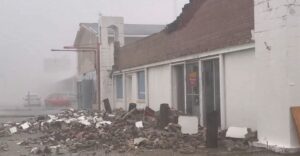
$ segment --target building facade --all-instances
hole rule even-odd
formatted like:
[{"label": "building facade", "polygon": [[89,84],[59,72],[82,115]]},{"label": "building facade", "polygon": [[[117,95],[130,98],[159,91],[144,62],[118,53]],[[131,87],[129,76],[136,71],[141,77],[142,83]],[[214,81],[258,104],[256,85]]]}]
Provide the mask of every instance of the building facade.
[{"label": "building facade", "polygon": [[258,131],[258,141],[256,145],[270,148],[277,151],[297,151],[300,147],[290,111],[290,106],[299,106],[300,75],[299,66],[300,59],[299,50],[300,8],[300,1],[272,0],[200,0],[191,0],[190,4],[185,6],[181,15],[164,30],[132,44],[126,45],[115,51],[116,67],[113,73],[113,107],[127,109],[129,103],[135,102],[138,108],[150,107],[155,110],[159,109],[160,104],[167,103],[173,108],[177,109],[189,115],[198,116],[201,125],[205,126],[207,115],[214,111],[218,114],[220,127],[224,129],[232,126],[247,127]]}]

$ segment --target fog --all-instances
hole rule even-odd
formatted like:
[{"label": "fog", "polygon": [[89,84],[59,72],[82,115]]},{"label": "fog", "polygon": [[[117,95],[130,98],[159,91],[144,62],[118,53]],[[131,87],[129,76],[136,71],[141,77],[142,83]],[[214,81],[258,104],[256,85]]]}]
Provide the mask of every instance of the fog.
[{"label": "fog", "polygon": [[[49,89],[54,83],[76,75],[76,53],[60,52],[55,53],[50,51],[51,48],[60,48],[66,45],[72,45],[78,28],[78,24],[84,22],[97,22],[99,13],[109,16],[124,16],[125,23],[148,24],[167,24],[174,20],[181,11],[182,6],[189,0],[177,0],[177,5],[174,0],[81,0],[0,0],[0,90],[0,106],[9,105],[22,105],[22,99],[28,91],[37,93],[44,97],[50,92]],[[54,71],[45,70],[44,60],[59,60],[64,59],[69,61],[61,70]]]}]

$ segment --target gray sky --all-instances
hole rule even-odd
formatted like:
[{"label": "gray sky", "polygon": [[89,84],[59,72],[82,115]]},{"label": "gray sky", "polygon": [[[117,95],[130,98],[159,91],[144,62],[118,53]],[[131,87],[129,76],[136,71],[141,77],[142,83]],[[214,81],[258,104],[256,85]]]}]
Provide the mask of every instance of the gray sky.
[{"label": "gray sky", "polygon": [[155,24],[167,24],[174,20],[176,16],[180,13],[182,6],[189,0],[177,0],[177,5],[174,4],[175,0],[0,0],[0,105],[6,103],[2,101],[13,102],[19,102],[22,96],[28,91],[34,91],[46,84],[72,75],[76,71],[74,61],[74,70],[58,75],[45,74],[43,71],[43,60],[47,57],[69,57],[74,60],[76,55],[74,54],[61,53],[56,54],[48,50],[52,48],[59,48],[73,43],[78,28],[78,24],[82,22],[97,22],[99,13],[109,16],[123,16],[126,23]]}]

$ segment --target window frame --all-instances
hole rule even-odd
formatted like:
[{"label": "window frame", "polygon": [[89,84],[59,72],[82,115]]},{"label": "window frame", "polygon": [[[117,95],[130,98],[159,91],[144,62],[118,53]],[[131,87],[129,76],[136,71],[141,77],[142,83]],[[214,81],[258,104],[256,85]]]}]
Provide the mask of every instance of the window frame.
[{"label": "window frame", "polygon": [[[145,70],[140,70],[142,71],[138,71],[136,72],[137,78],[137,99],[140,100],[146,100],[146,74]],[[143,73],[143,79],[140,79],[141,75],[139,74]],[[142,83],[143,85],[143,86],[141,89],[140,87]],[[142,80],[144,81],[141,81]]]},{"label": "window frame", "polygon": [[[124,91],[123,91],[124,89],[123,76],[122,74],[119,74],[114,76],[115,78],[115,98],[120,100],[123,99],[124,99]],[[117,85],[121,85],[120,87]],[[121,94],[121,96],[118,95]],[[118,90],[119,89],[121,90]]]}]

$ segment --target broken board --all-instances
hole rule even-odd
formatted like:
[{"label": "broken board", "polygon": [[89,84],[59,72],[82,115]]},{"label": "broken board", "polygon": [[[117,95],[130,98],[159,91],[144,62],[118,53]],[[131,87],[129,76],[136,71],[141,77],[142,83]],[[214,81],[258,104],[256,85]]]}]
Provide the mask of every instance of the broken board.
[{"label": "broken board", "polygon": [[295,125],[297,130],[298,138],[299,143],[300,141],[300,107],[291,107],[291,110],[292,116],[294,120]]}]

